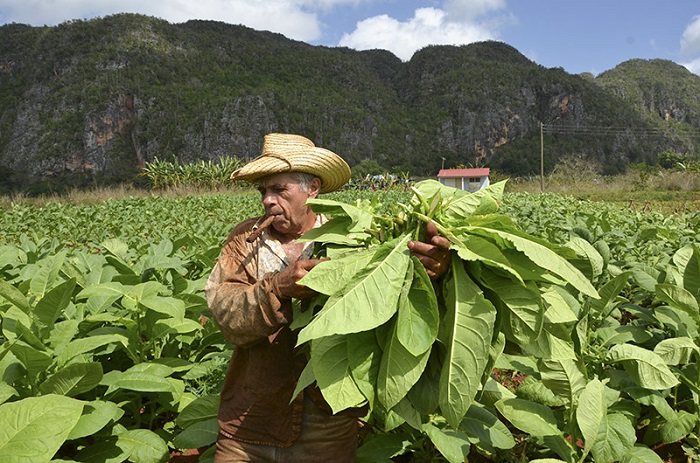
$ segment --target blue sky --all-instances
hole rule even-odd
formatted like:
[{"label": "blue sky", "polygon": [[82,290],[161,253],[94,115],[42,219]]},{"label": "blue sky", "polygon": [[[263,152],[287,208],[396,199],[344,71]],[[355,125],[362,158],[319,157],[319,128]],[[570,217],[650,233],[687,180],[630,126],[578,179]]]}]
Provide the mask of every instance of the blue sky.
[{"label": "blue sky", "polygon": [[140,13],[178,23],[193,19],[206,19],[245,25],[254,29],[278,32],[289,38],[316,45],[343,46],[358,49],[380,48],[389,50],[406,62],[416,50],[431,44],[461,45],[484,40],[499,40],[514,47],[531,60],[546,67],[561,67],[569,73],[591,72],[596,75],[632,58],[650,59],[658,58],[671,60],[700,75],[700,1],[696,0],[328,0],[105,0],[0,0],[0,24],[15,22],[38,26],[58,24],[72,19],[84,19],[124,12]]}]

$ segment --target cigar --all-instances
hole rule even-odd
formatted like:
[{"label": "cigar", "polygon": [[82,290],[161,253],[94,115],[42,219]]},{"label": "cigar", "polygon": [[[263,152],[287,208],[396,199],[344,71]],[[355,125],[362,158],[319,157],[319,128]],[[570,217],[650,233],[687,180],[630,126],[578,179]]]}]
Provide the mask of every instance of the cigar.
[{"label": "cigar", "polygon": [[274,214],[266,217],[264,221],[257,226],[248,236],[245,240],[249,243],[251,243],[258,239],[264,230],[271,225],[275,218]]}]

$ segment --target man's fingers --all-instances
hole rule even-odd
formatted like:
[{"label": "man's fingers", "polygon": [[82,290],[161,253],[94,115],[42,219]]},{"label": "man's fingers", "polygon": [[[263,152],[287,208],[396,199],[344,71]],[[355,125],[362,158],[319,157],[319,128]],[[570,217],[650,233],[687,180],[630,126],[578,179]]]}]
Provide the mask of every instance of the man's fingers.
[{"label": "man's fingers", "polygon": [[310,270],[320,263],[324,261],[329,259],[325,258],[327,259],[309,259],[301,260],[297,261],[298,266],[302,269],[308,271]]}]

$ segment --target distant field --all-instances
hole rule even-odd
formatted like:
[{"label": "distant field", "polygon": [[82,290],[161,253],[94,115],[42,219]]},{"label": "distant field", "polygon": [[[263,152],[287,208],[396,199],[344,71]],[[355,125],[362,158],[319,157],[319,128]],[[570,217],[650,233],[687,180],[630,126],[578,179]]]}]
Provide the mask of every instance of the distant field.
[{"label": "distant field", "polygon": [[[676,214],[700,212],[700,173],[661,172],[642,174],[638,172],[632,172],[628,174],[612,177],[593,177],[586,175],[581,178],[572,173],[568,176],[563,174],[545,177],[544,184],[544,191],[593,201],[601,201],[634,211],[652,211]],[[539,177],[525,180],[509,181],[508,191],[536,193],[542,192]]]}]

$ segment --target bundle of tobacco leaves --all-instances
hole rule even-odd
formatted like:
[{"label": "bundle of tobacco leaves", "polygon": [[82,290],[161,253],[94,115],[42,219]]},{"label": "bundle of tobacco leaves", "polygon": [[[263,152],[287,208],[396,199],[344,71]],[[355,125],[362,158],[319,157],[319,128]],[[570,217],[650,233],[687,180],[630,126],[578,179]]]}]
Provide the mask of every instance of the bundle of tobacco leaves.
[{"label": "bundle of tobacco leaves", "polygon": [[[374,420],[387,431],[405,422],[417,429],[426,424],[426,416],[441,415],[453,429],[458,429],[492,372],[495,361],[505,348],[542,359],[550,358],[555,351],[571,344],[568,334],[558,329],[558,319],[573,316],[571,300],[583,295],[598,297],[595,288],[569,261],[577,257],[572,250],[523,233],[510,218],[498,213],[505,182],[498,183],[471,194],[430,180],[416,183],[410,203],[391,205],[392,213],[380,212],[388,207],[368,200],[350,204],[320,198],[308,201],[313,210],[332,218],[326,224],[305,234],[301,239],[315,242],[330,259],[317,265],[299,282],[320,293],[313,303],[315,310],[296,310],[292,328],[298,329],[298,344],[309,346],[310,360],[298,386],[298,391],[315,381],[334,411],[368,404]],[[407,242],[421,238],[429,220],[451,242],[452,266],[439,282],[431,281],[419,261],[409,253]],[[472,407],[471,413],[490,413],[485,409]]]}]

